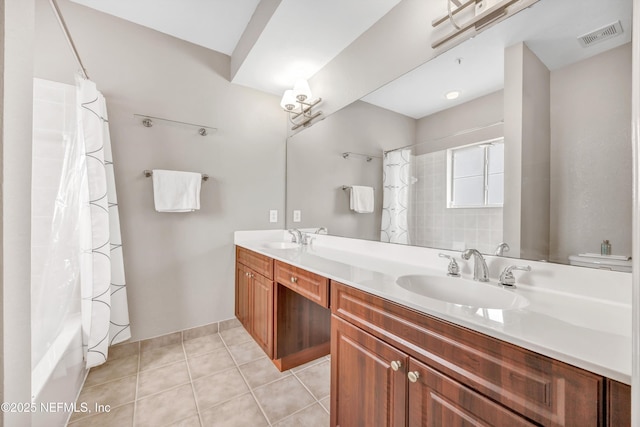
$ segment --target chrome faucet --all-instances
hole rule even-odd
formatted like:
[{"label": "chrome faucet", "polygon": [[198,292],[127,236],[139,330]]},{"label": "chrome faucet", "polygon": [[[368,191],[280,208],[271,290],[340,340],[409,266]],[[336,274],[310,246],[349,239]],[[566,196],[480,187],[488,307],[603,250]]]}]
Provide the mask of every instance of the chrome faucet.
[{"label": "chrome faucet", "polygon": [[510,249],[509,245],[505,242],[503,242],[499,244],[496,249],[494,255],[499,256],[503,256],[504,254],[504,252],[508,252]]},{"label": "chrome faucet", "polygon": [[328,229],[325,227],[319,227],[315,232],[315,234],[326,234],[328,233]]},{"label": "chrome faucet", "polygon": [[447,275],[453,277],[460,277],[459,268],[459,267],[454,257],[451,256],[443,253],[439,253],[439,257],[449,259],[448,271]]},{"label": "chrome faucet", "polygon": [[483,256],[478,250],[474,249],[466,249],[461,255],[464,260],[469,260],[472,255],[474,256],[474,275],[473,280],[483,282],[489,282],[489,274],[487,265]]},{"label": "chrome faucet", "polygon": [[504,269],[504,271],[500,274],[499,281],[500,285],[511,287],[515,287],[515,278],[512,272],[514,270],[531,271],[531,267],[529,265],[523,266],[519,266],[513,265]]},{"label": "chrome faucet", "polygon": [[303,236],[302,237],[302,232],[298,229],[294,229],[296,228],[287,230],[292,236],[292,242],[300,244],[302,244]]}]

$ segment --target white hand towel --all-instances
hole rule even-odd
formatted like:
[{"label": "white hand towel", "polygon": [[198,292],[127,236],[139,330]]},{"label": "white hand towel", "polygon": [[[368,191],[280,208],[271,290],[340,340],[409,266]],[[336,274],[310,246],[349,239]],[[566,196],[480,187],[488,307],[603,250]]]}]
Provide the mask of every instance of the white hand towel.
[{"label": "white hand towel", "polygon": [[156,211],[161,212],[191,212],[200,209],[200,195],[202,175],[199,173],[154,169],[152,177],[153,181],[154,201]]},{"label": "white hand towel", "polygon": [[374,190],[372,187],[362,186],[352,186],[350,194],[350,208],[354,211],[358,213],[372,213],[374,210]]}]

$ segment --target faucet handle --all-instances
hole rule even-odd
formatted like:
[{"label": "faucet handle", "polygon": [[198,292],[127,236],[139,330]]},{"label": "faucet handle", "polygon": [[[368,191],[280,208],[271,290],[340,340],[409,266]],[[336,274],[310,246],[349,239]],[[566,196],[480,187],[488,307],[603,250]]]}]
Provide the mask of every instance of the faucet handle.
[{"label": "faucet handle", "polygon": [[460,277],[459,268],[459,267],[454,257],[447,254],[441,253],[439,253],[439,257],[446,258],[450,260],[450,262],[448,266],[448,271],[447,275],[453,277]]},{"label": "faucet handle", "polygon": [[515,278],[512,272],[514,270],[532,271],[530,265],[522,266],[513,265],[505,268],[499,277],[499,283],[504,286],[508,286],[515,287]]}]

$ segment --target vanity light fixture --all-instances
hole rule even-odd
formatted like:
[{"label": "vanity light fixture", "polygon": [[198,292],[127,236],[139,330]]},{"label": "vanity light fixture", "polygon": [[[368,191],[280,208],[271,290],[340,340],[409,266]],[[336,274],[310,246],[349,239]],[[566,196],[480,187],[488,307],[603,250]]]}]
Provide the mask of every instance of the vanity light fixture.
[{"label": "vanity light fixture", "polygon": [[457,90],[453,90],[453,91],[448,92],[445,94],[445,98],[448,100],[454,100],[458,98],[460,96],[461,92],[462,91]]},{"label": "vanity light fixture", "polygon": [[321,111],[312,112],[312,108],[322,101],[321,97],[313,100],[310,88],[308,82],[303,79],[298,79],[292,90],[286,90],[281,101],[280,105],[289,114],[289,119],[293,125],[291,129],[295,130],[303,126],[309,126],[312,120],[321,115]]}]

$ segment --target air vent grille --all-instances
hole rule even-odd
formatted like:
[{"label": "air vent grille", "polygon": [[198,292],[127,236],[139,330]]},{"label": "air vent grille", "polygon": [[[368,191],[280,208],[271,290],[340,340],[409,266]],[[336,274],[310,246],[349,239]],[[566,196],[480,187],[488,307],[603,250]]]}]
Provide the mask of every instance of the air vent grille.
[{"label": "air vent grille", "polygon": [[622,34],[623,30],[620,21],[616,21],[618,22],[613,23],[584,35],[578,37],[579,43],[584,47],[588,47],[600,42],[604,41]]}]

